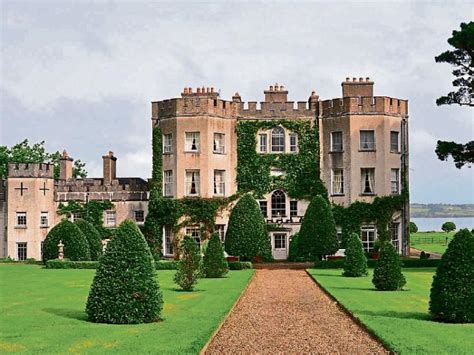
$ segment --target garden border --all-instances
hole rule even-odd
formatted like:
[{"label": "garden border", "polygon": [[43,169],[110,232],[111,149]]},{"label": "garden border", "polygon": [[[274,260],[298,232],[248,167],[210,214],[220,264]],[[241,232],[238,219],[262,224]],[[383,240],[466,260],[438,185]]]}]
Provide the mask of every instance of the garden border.
[{"label": "garden border", "polygon": [[335,303],[337,307],[353,320],[359,327],[366,331],[369,336],[382,345],[389,354],[397,354],[391,348],[385,340],[375,334],[375,332],[366,325],[358,318],[347,308],[335,297],[325,288],[324,288],[308,270],[309,269],[305,269],[306,274],[310,277],[310,279],[314,282],[315,286],[322,290],[324,294],[328,296]]},{"label": "garden border", "polygon": [[228,318],[233,311],[240,302],[250,285],[253,281],[257,272],[257,270],[253,269],[247,269],[249,270],[253,270],[253,274],[249,280],[246,286],[241,292],[238,298],[235,302],[231,308],[222,320],[218,326],[211,335],[211,336],[206,343],[199,353],[199,355],[204,355],[210,345],[214,339],[215,337],[221,329]]}]

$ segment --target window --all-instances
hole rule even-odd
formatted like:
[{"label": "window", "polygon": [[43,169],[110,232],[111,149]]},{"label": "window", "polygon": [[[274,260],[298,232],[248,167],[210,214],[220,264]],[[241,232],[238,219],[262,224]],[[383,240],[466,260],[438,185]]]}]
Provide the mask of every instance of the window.
[{"label": "window", "polygon": [[399,146],[399,132],[395,131],[391,131],[390,136],[390,151],[393,152],[397,153],[400,151]]},{"label": "window", "polygon": [[17,260],[18,260],[22,261],[27,259],[27,243],[25,242],[20,242],[22,243],[17,243]]},{"label": "window", "polygon": [[213,150],[214,153],[220,154],[224,154],[225,152],[225,135],[221,133],[214,133]]},{"label": "window", "polygon": [[286,249],[286,235],[282,233],[277,233],[273,235],[274,239],[274,249]]},{"label": "window", "polygon": [[200,247],[201,237],[201,231],[199,226],[195,226],[193,227],[187,227],[186,230],[186,235],[191,236],[196,242]]},{"label": "window", "polygon": [[262,153],[266,153],[267,151],[267,134],[259,134],[259,145],[260,147],[259,152]]},{"label": "window", "polygon": [[375,150],[375,135],[374,131],[362,130],[360,132],[360,150],[364,151],[368,151]]},{"label": "window", "polygon": [[260,209],[264,218],[266,219],[268,216],[268,204],[266,200],[261,200],[260,202],[259,200]]},{"label": "window", "polygon": [[339,242],[342,242],[342,227],[338,226],[336,226],[336,235]]},{"label": "window", "polygon": [[164,251],[165,255],[173,255],[173,237],[172,228],[169,226],[165,226],[164,229],[165,250]]},{"label": "window", "polygon": [[17,212],[16,215],[16,227],[25,228],[27,227],[27,213],[25,212]]},{"label": "window", "polygon": [[298,135],[295,133],[291,133],[290,136],[290,152],[296,152],[297,150],[298,139]]},{"label": "window", "polygon": [[215,232],[218,234],[219,238],[222,243],[225,241],[225,225],[223,224],[216,224],[215,228]]},{"label": "window", "polygon": [[171,153],[172,151],[172,134],[167,134],[163,135],[163,153]]},{"label": "window", "polygon": [[214,195],[218,195],[221,196],[225,195],[225,171],[223,170],[214,170]]},{"label": "window", "polygon": [[399,169],[391,169],[391,193],[394,194],[399,194],[400,190],[399,176]]},{"label": "window", "polygon": [[361,238],[364,250],[369,253],[374,247],[374,245],[376,237],[376,231],[374,226],[362,226],[361,229]]},{"label": "window", "polygon": [[272,152],[284,152],[285,150],[285,132],[283,128],[281,127],[277,127],[272,130],[271,135],[271,148]]},{"label": "window", "polygon": [[49,225],[48,212],[41,212],[40,217],[40,227],[48,227]]},{"label": "window", "polygon": [[272,217],[279,217],[286,216],[286,198],[284,192],[281,190],[277,190],[272,194],[271,199],[271,207]]},{"label": "window", "polygon": [[116,212],[114,211],[107,211],[105,212],[106,216],[105,221],[106,222],[106,226],[111,227],[115,227],[116,225]]},{"label": "window", "polygon": [[332,181],[331,185],[332,189],[332,195],[343,195],[344,193],[344,184],[343,173],[343,169],[333,169],[332,172]]},{"label": "window", "polygon": [[286,174],[286,171],[280,168],[276,168],[272,167],[270,170],[270,176],[276,176],[274,177],[283,176]]},{"label": "window", "polygon": [[200,133],[198,132],[186,132],[185,137],[185,151],[188,152],[199,152],[200,144]]},{"label": "window", "polygon": [[134,218],[137,223],[143,223],[145,219],[144,216],[144,211],[142,210],[137,210],[135,211],[134,212]]},{"label": "window", "polygon": [[165,170],[164,173],[163,184],[164,192],[164,196],[173,196],[173,171],[171,170]]},{"label": "window", "polygon": [[186,195],[191,196],[198,196],[200,193],[200,174],[199,170],[187,170],[186,173]]},{"label": "window", "polygon": [[391,237],[392,243],[397,250],[398,252],[399,248],[399,227],[400,223],[391,223]]},{"label": "window", "polygon": [[375,169],[373,168],[362,168],[361,171],[361,193],[364,194],[375,194]]},{"label": "window", "polygon": [[290,215],[291,217],[295,217],[298,216],[298,201],[294,200],[290,201]]},{"label": "window", "polygon": [[331,132],[331,152],[342,152],[343,150],[343,139],[342,132],[338,131],[339,132]]},{"label": "window", "polygon": [[80,219],[82,219],[82,213],[80,212],[73,212],[71,216],[72,222],[74,222]]}]

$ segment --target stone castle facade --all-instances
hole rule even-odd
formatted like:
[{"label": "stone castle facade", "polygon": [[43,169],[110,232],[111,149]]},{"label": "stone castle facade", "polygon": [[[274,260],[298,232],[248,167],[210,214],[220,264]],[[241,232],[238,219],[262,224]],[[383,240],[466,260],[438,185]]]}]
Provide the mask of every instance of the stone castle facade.
[{"label": "stone castle facade", "polygon": [[[264,91],[265,101],[244,103],[237,92],[230,100],[225,100],[212,88],[184,89],[180,97],[152,103],[152,126],[160,128],[162,135],[162,151],[163,195],[170,198],[201,197],[205,198],[228,197],[237,193],[237,126],[239,121],[296,121],[319,122],[321,178],[328,191],[331,202],[347,206],[356,201],[371,202],[377,196],[387,196],[401,193],[401,176],[408,178],[408,101],[373,94],[374,83],[367,78],[347,78],[342,84],[342,97],[323,101],[314,91],[307,101],[289,102],[286,88],[275,84]],[[102,178],[88,179],[72,179],[72,160],[65,152],[61,160],[60,181],[54,182],[52,167],[46,164],[10,164],[8,177],[0,190],[0,226],[5,232],[4,242],[0,247],[0,255],[21,259],[26,257],[41,259],[41,244],[50,228],[59,221],[56,211],[59,202],[110,199],[116,208],[105,212],[104,225],[112,228],[128,217],[142,224],[146,216],[149,196],[149,182],[139,178],[116,178],[116,159],[111,152],[103,157],[104,174]],[[262,212],[268,223],[279,225],[278,231],[270,233],[274,259],[287,259],[290,236],[298,231],[309,201],[292,199],[284,190],[278,189],[267,194],[259,201]],[[255,138],[257,154],[299,154],[298,141],[302,137],[276,123],[272,128],[259,130]],[[407,201],[405,207],[393,215],[391,225],[392,241],[403,255],[408,251],[409,210]],[[373,248],[377,235],[375,223],[361,226],[361,237],[366,250]],[[174,234],[171,228],[164,226],[163,241],[164,256],[173,257]],[[224,210],[216,217],[216,230],[223,240],[228,223],[229,211]],[[181,234],[189,234],[200,242],[200,225],[185,227]],[[285,175],[285,171],[272,169],[271,174],[276,176]]]}]

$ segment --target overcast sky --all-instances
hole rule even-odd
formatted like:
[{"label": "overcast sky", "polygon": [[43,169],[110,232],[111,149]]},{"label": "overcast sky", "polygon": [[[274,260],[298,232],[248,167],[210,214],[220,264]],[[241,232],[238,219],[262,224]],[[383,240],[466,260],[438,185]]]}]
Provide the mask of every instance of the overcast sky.
[{"label": "overcast sky", "polygon": [[10,146],[26,138],[34,142],[44,140],[49,151],[67,149],[72,157],[86,161],[90,177],[101,176],[101,155],[112,149],[118,158],[118,175],[149,177],[151,169],[151,101],[180,96],[183,87],[212,86],[221,90],[221,97],[228,100],[237,90],[245,101],[262,101],[264,89],[277,81],[289,89],[289,100],[306,100],[314,88],[323,100],[341,96],[341,82],[346,76],[369,77],[375,81],[375,94],[409,99],[411,159],[410,163],[411,201],[423,203],[474,203],[474,169],[455,169],[453,162],[438,162],[434,152],[437,139],[466,142],[474,137],[473,109],[457,107],[437,107],[434,100],[451,89],[451,66],[434,62],[434,56],[449,48],[446,40],[461,22],[473,21],[473,4],[468,2],[425,3],[401,2],[370,3],[354,2],[299,2],[231,3],[215,2],[185,3],[86,1],[24,2],[1,0],[0,144]]}]

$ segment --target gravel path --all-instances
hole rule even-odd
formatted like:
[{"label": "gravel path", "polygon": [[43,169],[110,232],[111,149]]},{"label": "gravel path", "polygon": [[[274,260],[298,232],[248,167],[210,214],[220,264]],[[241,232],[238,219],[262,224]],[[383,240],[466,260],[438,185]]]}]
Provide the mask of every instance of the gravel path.
[{"label": "gravel path", "polygon": [[388,353],[385,349],[362,329],[335,304],[310,278],[304,270],[257,270],[255,276],[247,290],[225,322],[207,349],[205,354],[240,353],[329,353],[362,354]]}]

